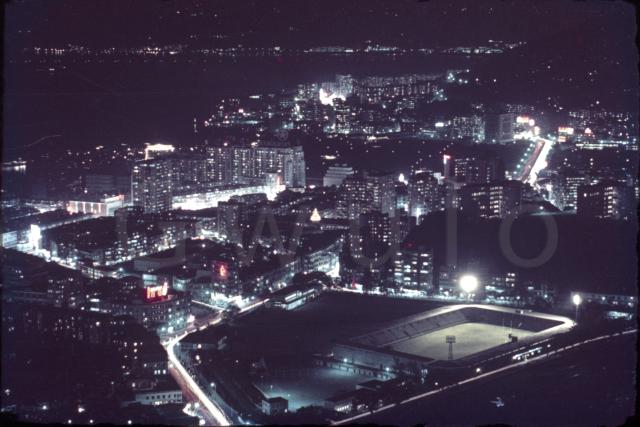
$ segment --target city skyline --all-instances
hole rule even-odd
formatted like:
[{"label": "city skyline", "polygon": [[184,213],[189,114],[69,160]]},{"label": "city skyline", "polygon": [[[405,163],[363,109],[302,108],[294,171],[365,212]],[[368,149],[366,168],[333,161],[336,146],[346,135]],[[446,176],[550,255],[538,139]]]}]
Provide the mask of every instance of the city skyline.
[{"label": "city skyline", "polygon": [[633,7],[624,2],[514,1],[179,1],[21,1],[6,3],[2,180],[2,369],[1,406],[3,423],[84,425],[353,425],[634,425],[636,405],[638,174],[638,78]]}]

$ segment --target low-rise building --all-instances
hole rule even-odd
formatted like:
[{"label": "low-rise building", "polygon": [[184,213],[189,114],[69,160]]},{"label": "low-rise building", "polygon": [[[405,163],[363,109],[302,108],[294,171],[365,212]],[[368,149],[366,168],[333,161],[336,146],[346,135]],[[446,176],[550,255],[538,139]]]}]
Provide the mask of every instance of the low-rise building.
[{"label": "low-rise building", "polygon": [[288,412],[288,400],[282,397],[278,397],[264,398],[262,401],[262,412],[267,415],[276,415]]}]

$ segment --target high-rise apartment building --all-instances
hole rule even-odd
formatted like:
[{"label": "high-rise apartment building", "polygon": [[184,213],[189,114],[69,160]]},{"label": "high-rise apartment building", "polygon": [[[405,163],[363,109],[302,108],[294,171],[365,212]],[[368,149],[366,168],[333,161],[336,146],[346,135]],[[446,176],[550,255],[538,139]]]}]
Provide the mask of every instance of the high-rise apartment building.
[{"label": "high-rise apartment building", "polygon": [[504,166],[501,160],[494,158],[483,158],[478,156],[454,157],[449,156],[448,162],[453,162],[452,177],[456,182],[468,184],[477,184],[503,180],[505,177]]},{"label": "high-rise apartment building", "polygon": [[485,116],[485,129],[484,133],[485,137],[485,143],[496,144],[505,144],[514,142],[514,135],[515,115],[512,113],[504,113],[500,114],[494,113],[490,113]]},{"label": "high-rise apartment building", "polygon": [[391,218],[395,216],[395,174],[384,172],[365,172],[349,176],[343,181],[343,204],[347,214],[348,218],[356,220],[361,214],[372,211],[377,211],[386,214]]},{"label": "high-rise apartment building", "polygon": [[522,183],[519,181],[505,181],[488,184],[473,184],[464,186],[459,192],[459,205],[463,211],[466,211],[484,218],[504,218],[509,215],[519,215],[522,196]]},{"label": "high-rise apartment building", "polygon": [[590,217],[623,220],[630,220],[636,213],[636,201],[634,188],[620,184],[611,182],[604,182],[593,185],[581,185],[578,187],[577,208],[577,214]]},{"label": "high-rise apartment building", "polygon": [[222,146],[208,147],[207,152],[207,168],[206,173],[208,180],[228,184],[235,184],[246,183],[253,180],[262,180],[267,173],[279,173],[283,180],[283,184],[289,188],[304,188],[306,184],[306,168],[302,146],[292,146],[269,144],[255,147]]},{"label": "high-rise apartment building", "polygon": [[432,173],[426,172],[421,172],[411,176],[409,180],[408,190],[409,196],[409,214],[417,218],[430,212],[436,211],[442,209],[442,200],[440,188],[438,184],[438,180],[434,177]]},{"label": "high-rise apartment building", "polygon": [[135,163],[132,170],[131,183],[131,192],[132,204],[138,206],[142,207],[145,213],[154,213],[166,211],[172,208],[173,185],[172,164],[171,160],[167,159],[158,158],[156,159],[139,161]]},{"label": "high-rise apartment building", "polygon": [[415,246],[410,243],[405,243],[398,251],[394,260],[393,269],[393,276],[396,287],[406,289],[428,292],[433,289],[433,255],[431,250],[423,246]]}]

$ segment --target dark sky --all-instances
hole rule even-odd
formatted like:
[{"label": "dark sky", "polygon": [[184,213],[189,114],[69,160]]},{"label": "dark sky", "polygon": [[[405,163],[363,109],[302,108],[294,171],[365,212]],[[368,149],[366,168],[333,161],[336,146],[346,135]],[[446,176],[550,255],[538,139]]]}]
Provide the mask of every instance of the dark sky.
[{"label": "dark sky", "polygon": [[72,43],[103,46],[137,44],[148,40],[159,43],[225,44],[216,35],[230,36],[225,43],[243,42],[248,45],[295,45],[356,44],[371,40],[375,42],[426,46],[435,45],[476,44],[492,39],[513,40],[531,40],[564,28],[594,25],[621,29],[633,39],[635,31],[635,11],[629,3],[609,1],[532,0],[528,1],[468,0],[453,1],[439,0],[422,1],[410,0],[324,0],[320,1],[294,0],[207,1],[199,0],[162,1],[158,0],[13,0],[6,7],[5,39],[8,47],[35,44]]}]

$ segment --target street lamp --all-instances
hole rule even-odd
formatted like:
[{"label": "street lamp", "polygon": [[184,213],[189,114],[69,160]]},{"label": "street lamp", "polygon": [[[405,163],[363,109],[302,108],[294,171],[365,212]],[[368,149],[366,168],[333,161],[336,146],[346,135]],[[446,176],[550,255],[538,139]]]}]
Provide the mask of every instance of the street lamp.
[{"label": "street lamp", "polygon": [[460,278],[459,283],[462,290],[469,296],[478,288],[478,280],[476,276],[470,275],[465,275]]},{"label": "street lamp", "polygon": [[579,307],[582,302],[582,297],[578,294],[574,294],[572,298],[573,303],[576,307],[575,316],[575,323],[577,323],[578,317],[578,313]]}]

